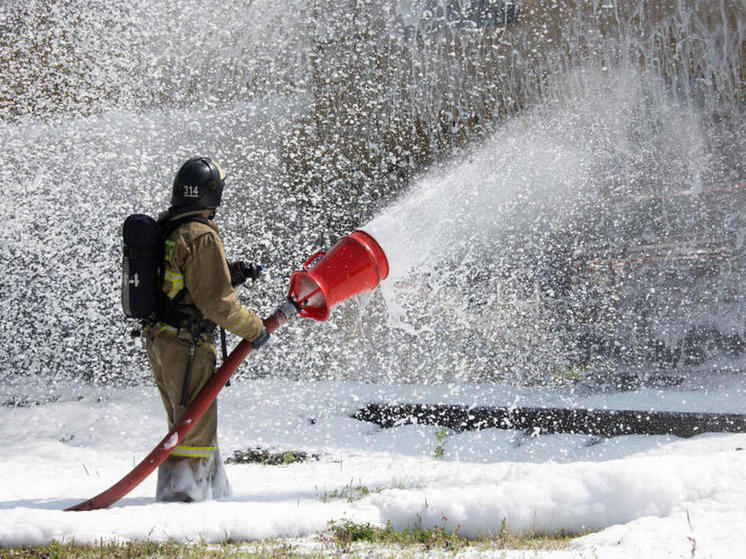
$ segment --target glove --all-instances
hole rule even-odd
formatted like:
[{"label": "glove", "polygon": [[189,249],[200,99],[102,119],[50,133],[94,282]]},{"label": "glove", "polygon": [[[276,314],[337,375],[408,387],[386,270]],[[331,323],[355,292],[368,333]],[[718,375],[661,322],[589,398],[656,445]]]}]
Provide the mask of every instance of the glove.
[{"label": "glove", "polygon": [[270,338],[270,334],[266,328],[263,328],[257,338],[251,342],[255,350],[258,349],[267,342]]},{"label": "glove", "polygon": [[241,260],[228,264],[231,278],[231,286],[236,287],[244,283],[248,279],[254,281],[260,278],[263,269],[261,265],[256,265],[251,263],[247,264]]}]

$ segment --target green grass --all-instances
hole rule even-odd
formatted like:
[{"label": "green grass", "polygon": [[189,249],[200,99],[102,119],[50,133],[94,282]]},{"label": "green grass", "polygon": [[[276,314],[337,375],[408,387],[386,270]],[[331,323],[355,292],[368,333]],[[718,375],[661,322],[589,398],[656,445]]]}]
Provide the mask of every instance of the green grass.
[{"label": "green grass", "polygon": [[[347,486],[327,492],[321,495],[321,501],[325,503],[335,500],[345,499],[348,503],[362,499],[371,493],[371,491],[368,487],[361,485],[357,486],[347,485]],[[373,491],[376,492],[381,492],[380,488]]]},{"label": "green grass", "polygon": [[11,559],[146,559],[224,559],[277,559],[286,558],[309,559],[335,557],[343,553],[350,559],[370,557],[389,557],[404,558],[431,551],[436,552],[523,550],[531,551],[564,549],[575,534],[512,534],[503,523],[498,535],[469,539],[459,534],[459,527],[450,527],[445,517],[442,526],[423,530],[395,530],[390,524],[384,527],[344,520],[330,522],[328,529],[316,536],[315,540],[306,540],[302,550],[294,540],[273,539],[254,542],[227,542],[218,544],[145,541],[83,545],[52,543],[47,545],[6,548],[0,547],[0,557]]},{"label": "green grass", "polygon": [[437,444],[434,450],[434,455],[435,459],[442,460],[445,454],[445,445],[447,441],[447,438],[450,433],[446,427],[442,427],[440,431],[436,432],[435,436]]},{"label": "green grass", "polygon": [[361,484],[355,485],[353,478],[347,485],[321,494],[320,498],[323,503],[327,503],[334,500],[345,500],[348,502],[353,502],[362,499],[372,493],[380,493],[385,489],[381,487],[371,489],[366,486]]},{"label": "green grass", "polygon": [[504,520],[497,536],[486,536],[475,539],[466,538],[459,533],[459,526],[449,527],[448,519],[444,517],[442,526],[423,530],[404,530],[394,529],[389,523],[385,528],[377,527],[367,523],[361,524],[346,520],[331,522],[328,531],[316,537],[335,553],[348,553],[363,544],[362,548],[373,545],[389,549],[408,550],[413,552],[434,551],[456,552],[468,548],[479,550],[557,550],[564,549],[575,534],[565,534],[549,535],[536,533],[522,534],[512,534],[506,526]]},{"label": "green grass", "polygon": [[388,489],[412,489],[418,487],[409,483],[403,482],[394,482],[392,485],[375,487],[370,488],[360,483],[356,485],[353,477],[349,483],[344,486],[329,491],[321,492],[319,498],[324,503],[336,500],[345,500],[348,502],[352,502],[360,500],[371,494],[379,494]]},{"label": "green grass", "polygon": [[269,540],[264,542],[242,543],[228,543],[209,545],[204,543],[192,544],[172,542],[143,542],[107,543],[96,545],[82,545],[53,543],[48,545],[11,548],[0,548],[0,557],[11,559],[94,559],[102,558],[113,559],[210,559],[225,558],[248,559],[276,559],[298,557],[314,557],[295,553],[292,545],[279,541]]}]

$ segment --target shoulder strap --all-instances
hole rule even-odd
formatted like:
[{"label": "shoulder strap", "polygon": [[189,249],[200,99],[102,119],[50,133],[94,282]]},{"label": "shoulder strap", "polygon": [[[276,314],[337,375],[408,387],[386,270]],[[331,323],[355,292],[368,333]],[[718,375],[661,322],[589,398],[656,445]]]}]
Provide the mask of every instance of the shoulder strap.
[{"label": "shoulder strap", "polygon": [[176,220],[172,220],[161,222],[159,224],[162,231],[162,237],[165,239],[174,231],[182,225],[192,222],[199,222],[209,226],[209,220],[201,215],[191,215]]},{"label": "shoulder strap", "polygon": [[[186,286],[181,289],[173,299],[168,299],[159,287],[162,285],[165,268],[161,265],[158,293],[159,304],[158,319],[170,323],[176,322],[180,307],[187,292]],[[160,222],[162,243],[168,238],[168,236],[182,225],[191,222],[199,222],[209,226],[209,220],[203,216],[199,215],[191,215],[179,219]]]}]

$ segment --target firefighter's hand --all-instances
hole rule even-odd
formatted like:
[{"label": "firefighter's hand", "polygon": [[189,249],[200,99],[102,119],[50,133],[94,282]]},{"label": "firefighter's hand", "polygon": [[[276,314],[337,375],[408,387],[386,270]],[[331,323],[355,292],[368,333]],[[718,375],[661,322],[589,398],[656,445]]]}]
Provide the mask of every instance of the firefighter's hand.
[{"label": "firefighter's hand", "polygon": [[230,273],[232,286],[236,287],[244,283],[249,279],[254,281],[260,278],[262,273],[262,266],[250,263],[248,264],[242,261],[237,261],[228,264]]},{"label": "firefighter's hand", "polygon": [[270,334],[266,328],[263,328],[258,337],[251,342],[255,350],[258,349],[267,342],[270,338]]}]

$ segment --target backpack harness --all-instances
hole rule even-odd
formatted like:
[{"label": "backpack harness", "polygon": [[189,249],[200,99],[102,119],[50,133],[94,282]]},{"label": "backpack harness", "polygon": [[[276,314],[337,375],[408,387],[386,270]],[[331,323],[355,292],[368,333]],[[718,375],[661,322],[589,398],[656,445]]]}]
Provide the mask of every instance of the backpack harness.
[{"label": "backpack harness", "polygon": [[[166,324],[178,330],[186,327],[191,337],[191,344],[181,396],[181,405],[187,405],[192,365],[196,348],[202,334],[214,332],[216,326],[213,322],[203,317],[196,306],[181,303],[187,292],[186,286],[182,288],[173,298],[169,298],[162,290],[165,271],[165,242],[171,234],[182,225],[194,221],[209,225],[209,221],[201,215],[192,215],[169,221],[155,221],[152,217],[141,214],[133,214],[126,219],[123,226],[123,253],[122,306],[126,317],[140,320],[142,328],[131,330],[132,337],[140,337],[143,331],[152,331],[152,327],[159,322]],[[227,347],[225,330],[220,328],[221,351],[223,362],[227,357]]]}]

